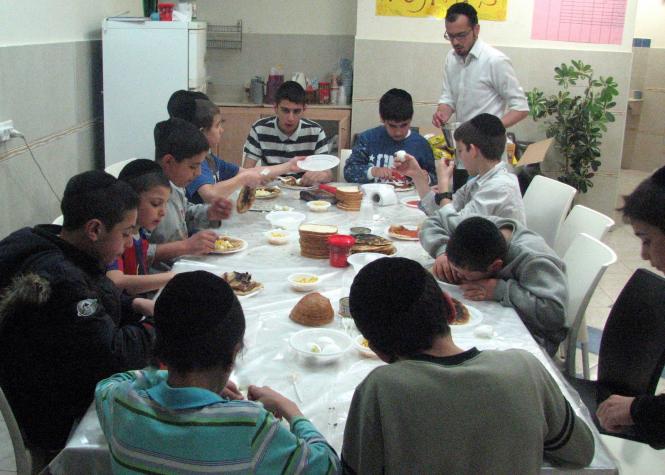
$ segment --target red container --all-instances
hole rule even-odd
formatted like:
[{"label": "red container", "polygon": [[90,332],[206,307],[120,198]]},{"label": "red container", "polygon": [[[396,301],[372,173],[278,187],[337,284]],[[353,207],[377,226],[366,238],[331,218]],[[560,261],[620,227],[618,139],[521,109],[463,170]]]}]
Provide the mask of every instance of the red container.
[{"label": "red container", "polygon": [[319,104],[330,104],[331,100],[330,93],[331,91],[329,82],[320,82],[319,87],[318,94]]},{"label": "red container", "polygon": [[174,3],[158,3],[158,9],[160,21],[172,21],[172,15],[175,5]]},{"label": "red container", "polygon": [[349,257],[351,247],[355,244],[355,238],[348,235],[335,234],[328,237],[329,248],[330,252],[329,257],[331,266],[336,267],[344,267],[348,266],[347,258]]}]

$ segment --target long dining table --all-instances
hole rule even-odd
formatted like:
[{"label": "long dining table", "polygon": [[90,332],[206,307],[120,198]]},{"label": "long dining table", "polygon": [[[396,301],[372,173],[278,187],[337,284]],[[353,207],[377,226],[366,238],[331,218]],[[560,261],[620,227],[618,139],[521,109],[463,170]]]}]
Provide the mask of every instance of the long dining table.
[{"label": "long dining table", "polygon": [[[297,231],[292,231],[290,239],[285,245],[270,245],[265,234],[272,228],[263,211],[250,211],[243,214],[234,213],[217,231],[222,234],[243,239],[248,243],[244,250],[230,254],[180,258],[175,264],[174,271],[206,270],[219,274],[230,271],[249,272],[253,279],[264,284],[260,292],[240,298],[247,324],[243,350],[237,359],[231,378],[243,392],[250,384],[270,386],[298,404],[302,411],[324,435],[340,454],[347,415],[355,387],[374,369],[384,363],[374,357],[365,355],[353,347],[335,362],[320,363],[301,356],[290,347],[289,338],[295,333],[306,328],[290,320],[289,313],[304,294],[292,289],[286,279],[291,273],[310,272],[320,276],[318,291],[330,300],[335,311],[334,321],[325,327],[357,335],[355,328],[337,314],[340,298],[347,296],[356,272],[352,267],[341,268],[331,267],[327,259],[312,259],[301,256]],[[589,467],[574,472],[544,464],[540,473],[578,473],[617,474],[617,464],[602,442],[586,408],[573,388],[568,385],[556,366],[533,339],[515,311],[496,302],[466,302],[456,286],[441,283],[442,288],[472,307],[472,326],[454,326],[452,331],[455,342],[464,349],[476,347],[480,350],[520,348],[533,353],[551,373],[576,412],[586,421],[593,432],[596,446],[594,459]],[[402,201],[418,199],[414,192],[397,193],[398,203],[388,206],[375,206],[371,214],[345,211],[333,206],[324,212],[310,212],[297,190],[283,189],[275,199],[256,201],[255,208],[267,210],[276,206],[287,206],[306,215],[305,223],[337,225],[339,233],[348,234],[351,227],[360,226],[369,227],[374,234],[386,237],[390,224],[418,225],[427,217],[420,210],[406,206]],[[69,439],[67,445],[48,467],[53,474],[111,473],[109,451],[92,404]],[[434,262],[417,241],[395,240],[396,255],[416,260],[429,269]]]}]

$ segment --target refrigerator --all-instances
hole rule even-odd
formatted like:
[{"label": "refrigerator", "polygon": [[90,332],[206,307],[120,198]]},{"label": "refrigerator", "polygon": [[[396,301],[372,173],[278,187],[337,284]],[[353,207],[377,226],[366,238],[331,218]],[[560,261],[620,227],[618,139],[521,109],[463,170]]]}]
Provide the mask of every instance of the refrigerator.
[{"label": "refrigerator", "polygon": [[156,123],[169,117],[166,108],[169,97],[177,90],[186,89],[205,92],[206,86],[205,54],[206,50],[206,22],[150,21],[139,19],[106,18],[102,24],[104,135],[105,166],[135,157],[154,159],[154,145],[153,130]]}]

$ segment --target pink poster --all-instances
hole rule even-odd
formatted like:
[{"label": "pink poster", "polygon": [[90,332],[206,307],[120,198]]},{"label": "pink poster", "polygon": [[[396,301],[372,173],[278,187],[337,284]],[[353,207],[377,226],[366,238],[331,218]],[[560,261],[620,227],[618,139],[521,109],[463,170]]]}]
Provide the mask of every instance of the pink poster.
[{"label": "pink poster", "polygon": [[535,0],[532,28],[532,39],[607,44],[621,44],[622,40],[627,0]]}]

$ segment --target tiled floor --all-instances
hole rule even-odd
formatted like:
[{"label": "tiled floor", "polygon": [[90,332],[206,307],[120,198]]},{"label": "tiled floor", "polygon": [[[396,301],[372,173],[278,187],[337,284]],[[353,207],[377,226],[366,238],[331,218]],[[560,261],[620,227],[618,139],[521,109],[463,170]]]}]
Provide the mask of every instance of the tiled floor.
[{"label": "tiled floor", "polygon": [[[588,326],[602,330],[611,307],[616,297],[634,271],[641,266],[654,270],[649,263],[640,259],[640,242],[633,234],[630,226],[622,222],[620,213],[615,213],[614,219],[617,224],[604,241],[618,254],[618,262],[609,268],[600,283],[590,302],[586,315]],[[15,464],[10,440],[3,421],[0,420],[0,475],[15,475]],[[630,170],[621,170],[619,182],[620,192],[617,207],[622,204],[621,196],[630,193],[643,179],[647,177],[648,173]],[[595,377],[597,355],[591,353],[590,358],[592,377]],[[581,358],[577,357],[578,371],[581,371]]]}]

